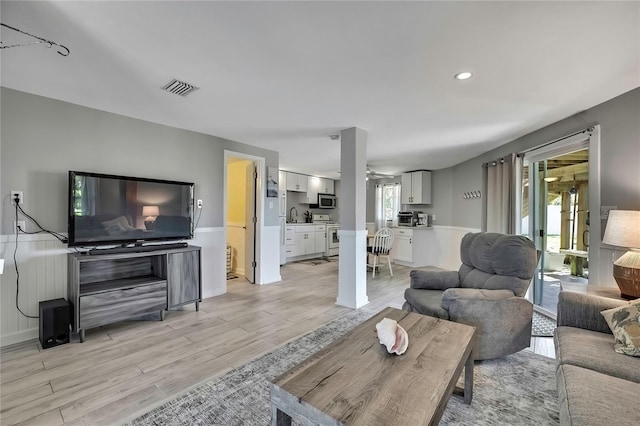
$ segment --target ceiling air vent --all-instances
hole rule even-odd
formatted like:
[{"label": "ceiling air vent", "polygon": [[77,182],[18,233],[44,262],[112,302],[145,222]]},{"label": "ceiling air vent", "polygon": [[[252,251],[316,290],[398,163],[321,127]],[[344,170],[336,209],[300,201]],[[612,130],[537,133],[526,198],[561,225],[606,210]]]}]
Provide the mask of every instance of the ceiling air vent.
[{"label": "ceiling air vent", "polygon": [[186,82],[181,81],[174,79],[164,86],[163,89],[167,91],[184,97],[193,91],[198,89],[198,87]]}]

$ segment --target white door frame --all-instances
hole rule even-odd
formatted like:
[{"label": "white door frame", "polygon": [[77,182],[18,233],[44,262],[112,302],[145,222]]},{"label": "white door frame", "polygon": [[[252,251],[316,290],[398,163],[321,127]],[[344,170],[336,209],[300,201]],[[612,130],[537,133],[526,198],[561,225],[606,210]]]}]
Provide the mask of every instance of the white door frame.
[{"label": "white door frame", "polygon": [[[537,161],[574,150],[589,148],[589,209],[590,213],[589,236],[589,283],[597,283],[599,275],[599,268],[601,237],[600,202],[601,196],[600,189],[601,185],[600,178],[601,129],[599,124],[578,133],[546,143],[541,146],[525,152],[525,164],[530,164]],[[533,237],[535,221],[533,217],[534,202],[533,197],[533,185],[529,184],[530,217],[528,234]],[[528,291],[527,296],[529,300],[533,302],[533,296],[532,291]],[[522,180],[520,175],[520,184],[518,188],[522,188]]]},{"label": "white door frame", "polygon": [[266,164],[265,158],[228,150],[224,150],[224,157],[223,204],[224,214],[223,224],[225,242],[227,239],[227,213],[228,203],[227,184],[228,162],[230,157],[239,158],[254,161],[257,167],[256,192],[256,216],[255,239],[255,260],[257,264],[255,271],[255,283],[258,284],[262,282],[262,273],[264,266],[260,261],[262,248],[262,230],[264,219],[264,208],[265,188],[263,176],[265,176]]}]

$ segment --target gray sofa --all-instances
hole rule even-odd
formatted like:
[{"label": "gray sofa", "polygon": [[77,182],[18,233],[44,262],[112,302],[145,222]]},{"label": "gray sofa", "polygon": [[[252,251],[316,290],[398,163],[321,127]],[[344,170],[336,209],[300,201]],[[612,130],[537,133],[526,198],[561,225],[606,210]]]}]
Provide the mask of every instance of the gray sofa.
[{"label": "gray sofa", "polygon": [[458,271],[433,271],[415,270],[410,272],[410,288],[405,290],[404,310],[475,326],[477,338],[473,358],[480,360],[497,358],[523,349],[530,346],[533,306],[524,296],[529,286],[538,261],[537,251],[532,241],[521,236],[492,233],[468,233],[461,240],[460,254],[462,263]]},{"label": "gray sofa", "polygon": [[620,306],[628,302],[591,295],[569,292],[561,292],[559,296],[557,321],[558,325],[554,335],[554,341],[556,353],[556,373],[561,425],[593,425],[640,425],[640,358],[616,353],[614,349],[614,338],[606,322],[599,312]]}]

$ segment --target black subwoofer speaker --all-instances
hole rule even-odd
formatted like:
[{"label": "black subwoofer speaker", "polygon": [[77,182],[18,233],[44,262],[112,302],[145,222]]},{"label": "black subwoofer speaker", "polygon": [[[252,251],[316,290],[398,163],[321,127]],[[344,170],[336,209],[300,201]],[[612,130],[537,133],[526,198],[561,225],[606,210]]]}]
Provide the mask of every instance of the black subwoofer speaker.
[{"label": "black subwoofer speaker", "polygon": [[39,338],[43,349],[45,349],[70,342],[70,332],[69,327],[71,316],[71,308],[69,303],[63,298],[39,302]]}]

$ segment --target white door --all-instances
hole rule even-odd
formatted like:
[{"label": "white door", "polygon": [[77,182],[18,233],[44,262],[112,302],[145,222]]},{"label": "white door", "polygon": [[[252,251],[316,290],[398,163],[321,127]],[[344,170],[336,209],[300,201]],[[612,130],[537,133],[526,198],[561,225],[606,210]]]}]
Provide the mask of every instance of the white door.
[{"label": "white door", "polygon": [[246,201],[245,224],[246,228],[245,237],[245,277],[250,283],[255,283],[255,270],[256,266],[255,257],[255,242],[257,215],[256,212],[256,190],[257,166],[254,161],[246,170]]}]

